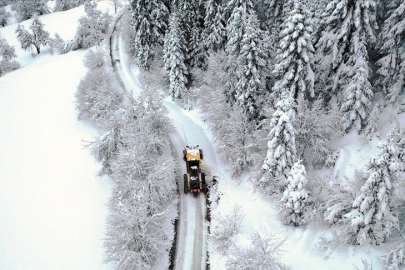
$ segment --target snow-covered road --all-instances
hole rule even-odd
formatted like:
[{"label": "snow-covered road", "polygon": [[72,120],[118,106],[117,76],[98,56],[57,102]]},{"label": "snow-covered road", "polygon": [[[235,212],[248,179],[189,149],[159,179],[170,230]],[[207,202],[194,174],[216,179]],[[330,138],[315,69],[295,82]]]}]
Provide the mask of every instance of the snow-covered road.
[{"label": "snow-covered road", "polygon": [[[180,199],[179,208],[179,217],[175,269],[205,269],[206,259],[206,240],[207,224],[205,218],[205,196],[201,193],[196,199],[192,194],[183,194],[183,180],[182,176],[179,180]],[[176,156],[181,163],[180,175],[186,174],[186,167],[182,160],[183,154],[183,150],[186,145],[200,145],[204,152],[203,169],[215,166],[216,155],[211,142],[206,135],[204,129],[188,116],[186,113],[168,98],[163,101],[169,112],[168,116],[172,121],[177,130],[169,136],[176,150]],[[116,64],[116,69],[120,77],[123,84],[128,91],[132,91],[135,98],[138,96],[141,90],[139,81],[136,76],[139,70],[135,69],[131,70],[129,62],[124,53],[123,45],[121,39],[115,39],[113,49],[115,58],[120,60]]]}]

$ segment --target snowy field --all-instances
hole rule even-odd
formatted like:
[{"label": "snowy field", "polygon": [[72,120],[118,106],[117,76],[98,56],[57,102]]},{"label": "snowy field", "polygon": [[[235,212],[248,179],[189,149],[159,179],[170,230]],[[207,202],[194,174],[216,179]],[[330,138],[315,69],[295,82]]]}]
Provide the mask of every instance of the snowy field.
[{"label": "snowy field", "polygon": [[[106,204],[112,185],[111,180],[106,177],[97,177],[99,166],[84,146],[84,142],[92,139],[98,132],[88,123],[77,120],[74,94],[79,81],[87,73],[82,61],[86,52],[82,50],[63,55],[50,55],[47,48],[38,56],[32,56],[30,52],[21,51],[14,32],[17,24],[13,24],[0,29],[0,33],[10,44],[15,46],[22,68],[0,77],[0,182],[0,269],[8,270],[85,269],[112,269],[103,263],[103,253],[102,240],[104,236],[107,209]],[[83,6],[66,12],[59,12],[41,16],[41,20],[51,35],[57,32],[64,39],[74,38],[78,18],[84,14]],[[27,28],[31,20],[21,23]]]}]

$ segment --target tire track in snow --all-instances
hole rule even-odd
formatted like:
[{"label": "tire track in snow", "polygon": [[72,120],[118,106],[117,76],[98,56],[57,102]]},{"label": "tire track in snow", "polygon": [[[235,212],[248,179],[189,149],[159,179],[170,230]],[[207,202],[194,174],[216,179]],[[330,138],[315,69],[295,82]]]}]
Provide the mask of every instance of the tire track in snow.
[{"label": "tire track in snow", "polygon": [[[183,193],[184,185],[182,177],[179,182],[180,188],[179,221],[177,245],[176,254],[175,269],[193,270],[204,269],[205,265],[206,250],[205,246],[206,232],[207,225],[205,219],[205,200],[203,192],[196,198],[189,194],[187,195]],[[169,116],[173,121],[173,123],[176,128],[176,132],[170,135],[170,137],[177,150],[176,154],[180,161],[183,156],[183,148],[187,145],[199,145],[204,150],[210,149],[204,153],[205,160],[215,161],[215,156],[209,153],[214,153],[213,146],[205,134],[204,130],[189,117],[183,113],[181,109],[169,101],[164,99],[163,103],[169,111]],[[134,98],[138,98],[141,88],[139,81],[132,73],[123,50],[123,45],[118,35],[116,35],[113,42],[114,46],[111,50],[118,52],[119,58],[115,53],[114,65],[119,77],[127,92],[128,93],[132,92]],[[187,172],[184,163],[181,167],[181,176]]]}]

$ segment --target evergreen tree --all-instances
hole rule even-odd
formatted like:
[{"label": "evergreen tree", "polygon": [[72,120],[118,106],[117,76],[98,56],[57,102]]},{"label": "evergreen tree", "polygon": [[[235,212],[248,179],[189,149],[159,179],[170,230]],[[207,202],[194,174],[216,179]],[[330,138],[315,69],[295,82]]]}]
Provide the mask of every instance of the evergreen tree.
[{"label": "evergreen tree", "polygon": [[238,59],[240,67],[239,79],[236,88],[236,104],[242,107],[244,111],[248,116],[249,121],[254,121],[258,122],[263,116],[262,107],[263,107],[264,89],[264,83],[266,63],[266,55],[263,47],[262,34],[259,28],[259,22],[256,15],[253,13],[248,18],[241,44],[241,50]]},{"label": "evergreen tree", "polygon": [[165,4],[161,1],[132,0],[130,3],[132,19],[132,33],[134,41],[134,45],[136,53],[139,58],[141,68],[147,70],[149,69],[154,56],[154,50],[157,45],[162,44],[163,39],[163,35],[167,28],[168,16],[169,12]]},{"label": "evergreen tree", "polygon": [[372,99],[373,97],[373,92],[371,88],[371,85],[368,79],[369,75],[368,61],[360,56],[362,55],[366,55],[366,48],[363,43],[357,46],[362,48],[362,54],[360,55],[354,54],[349,57],[348,64],[353,68],[346,70],[347,82],[343,93],[344,97],[340,107],[343,114],[342,119],[343,126],[347,131],[353,126],[358,132],[366,125],[366,121],[368,117]]},{"label": "evergreen tree", "polygon": [[206,48],[214,51],[215,52],[223,48],[226,40],[226,35],[225,22],[223,18],[223,5],[222,7],[223,1],[221,0],[209,0],[205,2],[205,13],[203,37],[203,40]]},{"label": "evergreen tree", "polygon": [[377,102],[374,106],[369,118],[368,121],[367,125],[364,131],[364,135],[365,135],[367,139],[371,140],[377,131],[380,130],[381,126],[380,128],[378,124],[379,117],[381,114],[382,110],[382,106],[380,102]]},{"label": "evergreen tree", "polygon": [[172,99],[181,99],[183,93],[186,89],[188,70],[185,63],[187,57],[186,50],[184,47],[184,39],[185,41],[184,33],[182,30],[177,12],[171,14],[169,27],[169,31],[166,36],[165,40],[164,49],[164,55],[165,69],[169,72],[170,90]]},{"label": "evergreen tree", "polygon": [[[276,110],[271,119],[267,154],[262,169],[265,173],[261,180],[260,180],[265,189],[270,190],[278,191],[273,189],[276,187],[282,188],[291,168],[296,160],[295,130],[292,124],[294,116],[293,104],[294,100],[290,97],[286,96],[285,98],[280,100],[276,105]],[[269,186],[269,182],[273,184]]]},{"label": "evergreen tree", "polygon": [[[252,0],[229,0],[226,5],[224,11],[224,18],[227,23],[227,27],[232,24],[233,19],[230,18],[235,16],[231,15],[237,10],[235,9],[239,9],[241,10],[237,12],[243,14],[249,14],[254,10],[254,6]],[[243,15],[243,19],[245,19],[247,15]]]},{"label": "evergreen tree", "polygon": [[17,38],[21,44],[21,48],[26,51],[31,48],[34,47],[39,55],[40,53],[41,46],[46,46],[48,45],[50,41],[49,32],[45,31],[43,28],[44,28],[44,24],[38,19],[40,18],[35,18],[30,26],[32,33],[31,33],[23,28],[25,27],[21,25],[18,25],[17,30],[16,28]]},{"label": "evergreen tree", "polygon": [[389,233],[390,224],[397,223],[397,218],[393,215],[391,203],[393,191],[393,187],[398,169],[400,165],[398,161],[398,151],[395,139],[395,129],[389,133],[386,143],[380,143],[379,147],[381,150],[380,155],[372,157],[367,166],[364,176],[365,182],[361,189],[361,194],[357,197],[353,203],[353,210],[343,216],[351,222],[356,241],[360,244],[381,244]]},{"label": "evergreen tree", "polygon": [[224,87],[224,92],[227,99],[227,102],[233,105],[236,101],[237,96],[236,91],[236,87],[238,80],[239,67],[238,58],[240,54],[241,44],[245,29],[245,23],[244,23],[247,18],[248,14],[251,14],[253,10],[253,5],[251,1],[230,0],[227,5],[225,9],[225,15],[229,14],[229,18],[227,20],[227,34],[228,40],[225,49],[226,54],[225,79],[226,83]]},{"label": "evergreen tree", "polygon": [[281,97],[286,94],[290,95],[293,99],[297,99],[299,95],[306,95],[314,96],[313,90],[314,76],[310,61],[314,50],[311,41],[311,34],[312,30],[305,18],[305,12],[302,5],[296,2],[295,6],[287,15],[285,20],[281,26],[282,30],[280,34],[280,39],[279,48],[277,52],[276,64],[273,72],[278,80],[275,84],[272,90],[272,99],[275,104]]},{"label": "evergreen tree", "polygon": [[[337,95],[339,104],[343,102],[348,103],[343,110],[349,118],[346,122],[346,126],[354,124],[354,121],[363,123],[365,118],[367,118],[370,98],[369,91],[369,64],[366,46],[370,46],[376,42],[376,38],[374,32],[376,26],[375,17],[375,2],[372,0],[360,0],[356,1],[338,0],[332,0],[327,6],[321,17],[317,35],[319,36],[316,46],[317,52],[315,64],[318,84],[319,93],[327,102],[335,95]],[[360,109],[355,106],[348,106],[350,99],[354,98],[358,100],[361,97],[365,98]],[[362,92],[361,94],[355,93],[355,98],[350,91],[355,90]],[[351,90],[341,94],[350,86]],[[358,84],[363,82],[363,87]],[[359,113],[359,109],[364,112]],[[356,110],[358,112],[350,112]]]},{"label": "evergreen tree", "polygon": [[382,89],[386,95],[386,99],[389,103],[393,103],[397,101],[399,95],[404,94],[405,86],[405,0],[395,0],[388,3],[389,14],[385,20],[379,38],[383,42],[379,52],[384,56],[376,63],[380,67],[377,72],[380,75],[377,81],[377,85],[382,88]]},{"label": "evergreen tree", "polygon": [[[177,0],[175,7],[178,12],[179,19],[181,28],[184,34],[184,47],[186,50],[187,57],[185,63],[189,71],[193,67],[198,67],[205,68],[205,53],[202,41],[203,26],[201,22],[203,19],[201,12],[201,8],[200,1],[194,0]],[[189,81],[191,78],[190,73],[189,75]]]},{"label": "evergreen tree", "polygon": [[305,224],[304,216],[306,209],[306,200],[308,199],[309,195],[305,187],[308,181],[306,177],[306,171],[304,166],[299,159],[293,166],[290,171],[287,181],[288,181],[288,185],[286,189],[283,194],[281,201],[284,202],[284,207],[283,211],[285,223],[290,225],[299,226]]}]

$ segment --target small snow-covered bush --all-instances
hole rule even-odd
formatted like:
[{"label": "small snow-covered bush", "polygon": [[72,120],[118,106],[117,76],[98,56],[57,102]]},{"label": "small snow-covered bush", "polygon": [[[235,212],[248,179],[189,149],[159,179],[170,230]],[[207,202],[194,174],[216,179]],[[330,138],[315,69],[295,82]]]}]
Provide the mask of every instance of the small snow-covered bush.
[{"label": "small snow-covered bush", "polygon": [[343,216],[349,212],[352,208],[352,204],[356,197],[360,194],[360,190],[363,183],[362,172],[356,170],[353,178],[346,178],[345,181],[338,182],[333,180],[333,184],[329,186],[329,195],[323,207],[324,215],[324,219],[331,225],[341,225],[343,220]]},{"label": "small snow-covered bush", "polygon": [[296,130],[296,136],[295,134],[298,159],[299,158],[303,159],[305,163],[317,167],[321,167],[325,165],[326,157],[331,155],[334,152],[330,145],[332,140],[337,137],[343,135],[343,129],[340,123],[340,115],[338,110],[336,109],[327,110],[324,106],[323,102],[320,98],[311,103],[300,95],[298,99],[297,112],[294,119],[294,126]]},{"label": "small snow-covered bush", "polygon": [[107,13],[103,13],[96,8],[96,3],[93,0],[86,2],[85,7],[86,15],[81,17],[79,20],[79,25],[76,31],[75,39],[74,40],[73,49],[89,48],[100,43],[105,37],[109,26],[111,21],[111,16]]},{"label": "small snow-covered bush", "polygon": [[226,101],[226,97],[224,93],[224,87],[225,83],[224,79],[219,76],[225,72],[224,61],[224,55],[220,53],[210,55],[209,62],[209,66],[204,79],[206,85],[202,85],[201,90],[204,94],[200,95],[200,102],[201,106],[206,113],[207,120],[212,124],[215,137],[218,141],[218,149],[230,163],[234,175],[238,175],[250,168],[259,164],[262,160],[266,150],[267,136],[268,132],[267,125],[263,122],[261,126],[249,122],[247,117],[243,110],[237,106],[232,106]]},{"label": "small snow-covered bush", "polygon": [[0,8],[0,24],[3,28],[4,27],[6,26],[8,22],[7,21],[10,16],[11,16],[9,12],[6,12],[4,8]]},{"label": "small snow-covered bush", "polygon": [[105,62],[106,52],[100,47],[95,50],[90,49],[88,53],[87,53],[84,61],[84,65],[88,68],[92,70],[93,69],[99,68],[103,66]]},{"label": "small snow-covered bush", "polygon": [[381,257],[381,259],[384,263],[384,269],[389,270],[398,270],[403,269],[403,268],[405,261],[405,247],[404,243],[402,243],[399,245],[394,249],[385,254]]},{"label": "small snow-covered bush", "polygon": [[9,45],[7,41],[0,35],[0,75],[5,72],[14,70],[19,68],[20,65],[14,58],[18,57],[16,56],[14,47]]},{"label": "small snow-covered bush", "polygon": [[280,258],[283,253],[282,247],[286,240],[287,239],[279,239],[276,233],[258,232],[251,233],[250,239],[251,245],[247,247],[241,246],[235,246],[231,249],[229,258],[226,264],[227,269],[234,269],[255,270],[259,269],[270,270],[282,270],[290,268],[280,262]]},{"label": "small snow-covered bush", "polygon": [[52,49],[56,49],[60,54],[65,54],[72,50],[73,45],[73,41],[64,41],[60,36],[58,33],[56,33],[53,38],[50,39],[50,43],[49,44]]},{"label": "small snow-covered bush", "polygon": [[243,218],[243,214],[239,205],[234,205],[232,212],[224,216],[218,215],[217,218],[217,225],[213,227],[210,237],[211,244],[212,244],[215,251],[223,255],[227,253],[233,241],[233,237],[239,233],[240,228]]},{"label": "small snow-covered bush", "polygon": [[87,73],[85,77],[81,80],[76,93],[76,108],[79,112],[78,116],[79,120],[85,116],[94,121],[99,125],[102,126],[111,121],[114,116],[114,112],[119,109],[122,101],[122,95],[113,84],[113,78],[112,74],[103,69],[95,69]]}]

